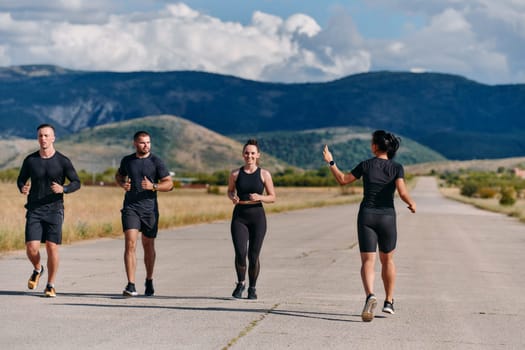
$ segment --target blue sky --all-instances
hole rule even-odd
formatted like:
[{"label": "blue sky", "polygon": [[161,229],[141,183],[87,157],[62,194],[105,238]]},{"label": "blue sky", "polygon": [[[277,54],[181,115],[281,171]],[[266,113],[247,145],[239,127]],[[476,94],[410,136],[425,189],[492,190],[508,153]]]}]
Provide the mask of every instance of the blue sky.
[{"label": "blue sky", "polygon": [[66,68],[88,70],[133,71],[197,70],[237,76],[260,81],[293,82],[309,82],[328,81],[354,74],[380,70],[447,73],[459,75],[487,84],[525,83],[525,0],[371,0],[312,1],[286,0],[190,0],[184,1],[148,0],[5,0],[0,2],[0,66],[28,64],[55,64]]},{"label": "blue sky", "polygon": [[[368,37],[385,38],[393,38],[401,33],[405,23],[411,23],[418,26],[422,21],[423,17],[380,6],[375,6],[369,2],[363,1],[337,1],[319,0],[315,1],[285,0],[266,0],[260,1],[232,0],[215,1],[205,0],[190,0],[184,2],[189,6],[215,17],[228,21],[237,21],[246,25],[250,23],[254,11],[260,11],[286,18],[297,13],[303,13],[314,18],[320,26],[326,26],[333,15],[340,11],[345,11],[352,16],[363,35]],[[157,6],[161,3],[156,1]]]}]

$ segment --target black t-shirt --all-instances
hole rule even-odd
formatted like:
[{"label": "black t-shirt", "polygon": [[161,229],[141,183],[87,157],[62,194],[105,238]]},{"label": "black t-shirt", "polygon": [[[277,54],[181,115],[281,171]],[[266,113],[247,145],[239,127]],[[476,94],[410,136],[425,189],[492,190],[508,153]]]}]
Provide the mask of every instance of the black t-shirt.
[{"label": "black t-shirt", "polygon": [[63,188],[66,193],[74,192],[80,188],[80,180],[70,160],[58,151],[50,158],[42,158],[37,150],[25,158],[22,165],[17,181],[17,185],[20,191],[27,181],[31,178],[31,187],[28,196],[26,207],[28,209],[34,209],[44,205],[50,205],[59,209],[63,208],[63,193],[53,193],[51,189],[52,181],[64,186],[66,178],[71,182]]},{"label": "black t-shirt", "polygon": [[404,178],[404,170],[402,165],[392,160],[378,158],[376,157],[364,161],[358,164],[351,172],[358,179],[363,177],[364,196],[360,207],[369,208],[381,209],[390,208],[394,208],[394,193],[396,189],[395,181],[399,178]]},{"label": "black t-shirt", "polygon": [[135,153],[122,158],[118,173],[123,176],[131,178],[131,190],[126,192],[124,200],[124,208],[129,207],[148,211],[157,209],[157,192],[142,189],[141,183],[145,176],[151,183],[156,183],[161,179],[169,175],[169,171],[163,161],[158,157],[152,154],[145,158],[138,158]]}]

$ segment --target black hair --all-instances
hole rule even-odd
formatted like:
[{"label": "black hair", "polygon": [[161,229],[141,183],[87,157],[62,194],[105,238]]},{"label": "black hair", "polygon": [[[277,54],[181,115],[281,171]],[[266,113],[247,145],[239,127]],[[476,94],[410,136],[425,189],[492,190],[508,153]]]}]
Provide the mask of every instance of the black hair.
[{"label": "black hair", "polygon": [[55,133],[55,128],[51,124],[43,123],[45,124],[40,124],[37,128],[36,130],[38,131],[43,128],[47,128],[45,127],[51,128]]},{"label": "black hair", "polygon": [[136,142],[139,137],[148,136],[150,137],[150,134],[148,132],[144,131],[138,131],[134,134],[133,138]]},{"label": "black hair", "polygon": [[393,134],[382,130],[375,130],[372,135],[372,143],[376,145],[379,151],[388,153],[387,154],[388,159],[392,159],[395,157],[396,153],[399,148],[401,140]]},{"label": "black hair", "polygon": [[257,149],[260,153],[259,145],[258,147],[258,142],[257,140],[252,138],[253,139],[248,139],[243,147],[243,152],[244,150],[248,145],[252,145],[256,146]]}]

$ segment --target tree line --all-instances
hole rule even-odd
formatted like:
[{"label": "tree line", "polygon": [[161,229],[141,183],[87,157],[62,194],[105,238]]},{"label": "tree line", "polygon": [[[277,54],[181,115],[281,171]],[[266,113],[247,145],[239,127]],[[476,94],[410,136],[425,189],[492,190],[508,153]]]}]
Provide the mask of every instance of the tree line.
[{"label": "tree line", "polygon": [[[272,176],[275,186],[296,187],[318,187],[335,186],[337,184],[330,172],[328,166],[323,166],[316,170],[310,170],[304,171],[293,168],[287,168],[282,171],[273,173]],[[177,174],[174,178],[175,184],[180,187],[184,184],[178,178],[191,179],[192,184],[204,184],[212,186],[227,186],[228,180],[231,170],[222,170],[211,173],[200,173],[184,172]],[[84,170],[77,171],[82,185],[114,185],[114,176],[117,169],[113,168],[109,168],[101,173],[91,173]],[[19,168],[13,168],[0,171],[0,181],[5,182],[15,182],[19,173]],[[353,186],[359,186],[359,183],[354,183]]]}]

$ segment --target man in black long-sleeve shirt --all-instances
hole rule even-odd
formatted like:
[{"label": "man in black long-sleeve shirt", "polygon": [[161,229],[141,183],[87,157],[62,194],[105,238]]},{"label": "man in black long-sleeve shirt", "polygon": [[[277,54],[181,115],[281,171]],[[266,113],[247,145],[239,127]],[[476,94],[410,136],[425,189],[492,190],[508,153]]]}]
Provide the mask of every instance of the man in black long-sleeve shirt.
[{"label": "man in black long-sleeve shirt", "polygon": [[[55,138],[54,127],[48,124],[42,124],[37,128],[38,138],[40,149],[25,158],[20,171],[17,181],[18,190],[29,197],[25,206],[27,210],[25,231],[26,253],[34,268],[33,272],[28,281],[28,289],[35,289],[44,271],[39,252],[41,242],[46,244],[48,276],[48,281],[44,293],[45,297],[56,297],[54,284],[59,263],[58,245],[62,242],[62,228],[64,213],[63,195],[80,189],[80,180],[71,162],[66,156],[55,150],[54,145]],[[69,184],[65,185],[66,179],[69,180]]]}]

